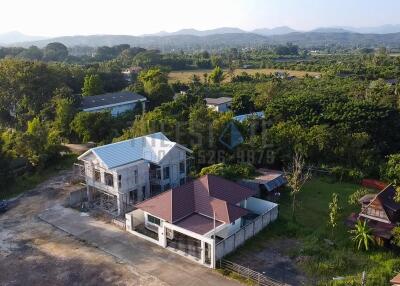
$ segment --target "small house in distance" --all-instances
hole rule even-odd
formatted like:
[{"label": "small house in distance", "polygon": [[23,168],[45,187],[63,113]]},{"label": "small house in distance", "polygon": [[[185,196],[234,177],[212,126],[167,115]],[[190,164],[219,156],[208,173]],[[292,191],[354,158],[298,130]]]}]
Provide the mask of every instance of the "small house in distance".
[{"label": "small house in distance", "polygon": [[278,195],[279,189],[283,186],[287,184],[287,180],[285,177],[283,172],[274,170],[264,169],[258,169],[255,171],[259,174],[253,179],[243,179],[239,181],[240,184],[249,188],[255,191],[259,197],[266,197],[273,198]]},{"label": "small house in distance", "polygon": [[134,75],[138,75],[142,70],[142,68],[138,66],[134,67],[132,67],[122,70],[122,72],[121,72],[125,80],[130,83],[132,82],[132,79]]},{"label": "small house in distance", "polygon": [[220,112],[225,112],[230,111],[231,107],[232,99],[231,97],[220,97],[218,98],[205,98],[206,104],[207,106],[215,111]]},{"label": "small house in distance", "polygon": [[98,95],[91,96],[87,96],[82,98],[81,106],[81,110],[85,112],[92,112],[111,111],[112,116],[116,116],[122,113],[127,111],[134,110],[137,105],[141,103],[142,111],[145,112],[145,106],[146,98],[141,95],[127,91],[120,91],[122,92],[109,93]]}]

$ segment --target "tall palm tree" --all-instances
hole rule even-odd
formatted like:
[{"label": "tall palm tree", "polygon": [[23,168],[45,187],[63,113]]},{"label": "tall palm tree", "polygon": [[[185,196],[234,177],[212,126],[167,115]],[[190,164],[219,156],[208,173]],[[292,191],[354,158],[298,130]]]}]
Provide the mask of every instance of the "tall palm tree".
[{"label": "tall palm tree", "polygon": [[366,221],[364,221],[358,220],[355,226],[355,229],[354,229],[349,232],[353,235],[352,239],[357,247],[358,250],[360,250],[362,245],[367,252],[369,249],[369,245],[374,243],[374,239],[372,233],[372,229],[367,226]]}]

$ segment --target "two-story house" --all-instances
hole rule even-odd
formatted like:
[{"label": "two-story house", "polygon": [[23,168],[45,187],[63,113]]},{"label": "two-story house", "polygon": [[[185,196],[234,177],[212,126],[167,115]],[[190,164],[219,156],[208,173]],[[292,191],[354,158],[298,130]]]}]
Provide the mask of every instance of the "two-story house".
[{"label": "two-story house", "polygon": [[132,209],[133,205],[149,197],[171,188],[184,184],[186,180],[188,166],[187,163],[188,156],[192,151],[181,145],[175,142],[170,141],[162,132],[148,135],[90,149],[80,156],[78,159],[84,163],[86,187],[89,201],[115,215],[122,215],[127,211]]}]

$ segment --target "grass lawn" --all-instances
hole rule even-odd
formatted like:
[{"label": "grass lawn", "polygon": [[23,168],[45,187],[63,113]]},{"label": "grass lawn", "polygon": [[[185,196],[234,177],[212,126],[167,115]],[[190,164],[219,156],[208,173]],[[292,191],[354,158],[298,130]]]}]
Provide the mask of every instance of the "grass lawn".
[{"label": "grass lawn", "polygon": [[11,184],[3,190],[0,190],[0,199],[8,199],[16,196],[24,192],[34,188],[34,187],[43,182],[60,171],[72,168],[73,163],[76,161],[76,155],[70,154],[72,155],[66,155],[64,156],[56,162],[47,166],[41,170],[37,170],[33,172],[27,173],[21,176],[17,176]]},{"label": "grass lawn", "polygon": [[[344,224],[344,220],[350,213],[359,211],[359,206],[352,206],[347,203],[348,196],[358,189],[360,185],[336,182],[329,178],[313,178],[297,196],[297,207],[294,220],[292,219],[291,198],[286,189],[283,193],[279,203],[279,219],[260,233],[254,239],[250,240],[238,251],[237,256],[242,251],[251,251],[255,253],[273,240],[288,238],[295,239],[300,242],[300,247],[294,247],[285,253],[297,261],[297,265],[307,274],[313,284],[322,285],[360,285],[362,270],[367,272],[367,285],[389,285],[388,281],[400,270],[400,257],[395,253],[385,248],[376,247],[368,252],[359,251],[355,249],[347,228]],[[331,228],[327,225],[329,213],[328,205],[332,198],[332,193],[337,193],[339,198],[340,218],[337,227],[332,234]],[[333,281],[332,277],[344,277],[344,280]],[[334,247],[328,244],[326,238],[334,242]]]},{"label": "grass lawn", "polygon": [[[278,71],[284,71],[291,75],[298,77],[303,77],[307,74],[313,76],[320,75],[320,73],[316,72],[298,71],[294,70],[272,69],[265,68],[263,69],[237,69],[234,71],[235,75],[241,74],[243,72],[253,75],[258,72],[258,73],[262,73],[267,74],[274,73]],[[169,82],[173,82],[180,81],[186,83],[190,81],[190,79],[194,74],[200,77],[200,79],[203,79],[203,74],[205,73],[209,74],[213,71],[211,70],[191,70],[177,71],[173,71],[169,73]],[[229,75],[225,78],[224,82],[230,81],[230,77]],[[228,70],[224,70],[225,74]]]}]

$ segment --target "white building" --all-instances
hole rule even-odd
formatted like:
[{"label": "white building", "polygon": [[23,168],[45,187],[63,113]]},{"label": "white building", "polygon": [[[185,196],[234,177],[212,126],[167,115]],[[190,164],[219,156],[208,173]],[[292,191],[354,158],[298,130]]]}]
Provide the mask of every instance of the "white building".
[{"label": "white building", "polygon": [[232,98],[228,97],[221,97],[219,98],[205,98],[206,104],[207,106],[215,111],[220,112],[226,112],[231,110],[231,108]]},{"label": "white building", "polygon": [[94,148],[87,151],[78,158],[84,163],[85,179],[89,201],[106,210],[114,215],[122,215],[127,211],[132,209],[133,205],[163,191],[176,187],[185,183],[188,169],[187,162],[188,156],[192,151],[177,143],[170,141],[162,132],[153,134],[115,143]]},{"label": "white building", "polygon": [[125,215],[126,219],[126,230],[131,233],[208,267],[212,268],[216,267],[216,261],[233,251],[277,218],[278,212],[278,204],[252,197],[255,193],[254,191],[228,180],[212,175],[207,175],[172,189],[157,196],[135,205],[137,209]]},{"label": "white building", "polygon": [[134,110],[139,103],[142,108],[143,114],[145,111],[145,106],[146,98],[141,95],[127,91],[122,91],[120,92],[103,94],[99,95],[90,96],[86,96],[82,98],[81,107],[82,111],[89,112],[93,112],[110,111],[113,116],[116,116],[122,113],[127,111]]}]

